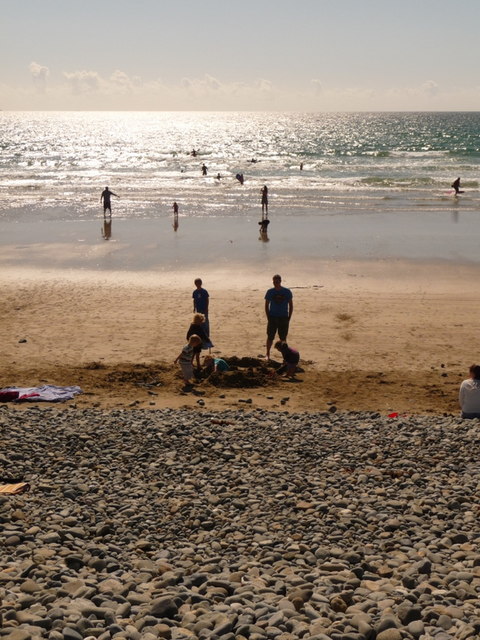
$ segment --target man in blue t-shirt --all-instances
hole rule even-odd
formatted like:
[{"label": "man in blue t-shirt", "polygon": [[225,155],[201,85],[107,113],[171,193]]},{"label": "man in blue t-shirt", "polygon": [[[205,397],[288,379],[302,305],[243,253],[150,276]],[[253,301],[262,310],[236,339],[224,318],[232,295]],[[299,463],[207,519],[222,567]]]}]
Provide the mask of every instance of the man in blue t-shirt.
[{"label": "man in blue t-shirt", "polygon": [[198,277],[194,282],[196,289],[192,292],[193,304],[193,313],[202,313],[205,317],[205,321],[202,326],[206,331],[207,335],[209,335],[209,320],[208,316],[209,304],[209,295],[207,290],[202,287],[202,280]]},{"label": "man in blue t-shirt", "polygon": [[281,341],[286,341],[288,333],[290,319],[293,312],[293,296],[291,290],[281,286],[281,276],[277,274],[273,276],[273,288],[269,289],[265,295],[265,312],[268,320],[267,327],[266,358],[270,359],[270,350],[277,332]]}]

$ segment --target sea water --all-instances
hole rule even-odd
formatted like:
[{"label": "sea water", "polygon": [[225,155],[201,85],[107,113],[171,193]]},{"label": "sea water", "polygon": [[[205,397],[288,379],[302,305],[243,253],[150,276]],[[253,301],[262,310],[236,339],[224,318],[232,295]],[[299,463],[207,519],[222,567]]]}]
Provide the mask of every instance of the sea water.
[{"label": "sea water", "polygon": [[[3,244],[18,242],[18,228],[11,223],[26,223],[40,239],[42,233],[51,237],[53,227],[65,238],[91,243],[100,241],[99,224],[81,225],[104,217],[99,195],[106,185],[120,197],[112,199],[115,230],[111,239],[132,243],[137,229],[138,247],[142,248],[142,228],[150,239],[165,219],[171,231],[172,203],[177,201],[180,211],[179,236],[187,234],[187,221],[195,231],[197,248],[223,228],[222,243],[242,242],[252,235],[248,222],[256,225],[261,215],[261,187],[268,185],[271,246],[282,252],[300,245],[308,255],[367,257],[371,255],[450,258],[476,260],[480,199],[479,180],[480,158],[480,112],[439,113],[347,113],[305,114],[297,113],[163,112],[0,112],[0,221]],[[460,176],[465,194],[455,198],[450,184]],[[387,219],[390,227],[379,240],[378,231]],[[183,241],[190,252],[193,238]],[[209,169],[205,177],[200,170],[203,164]],[[244,176],[243,186],[236,178],[237,173]]]},{"label": "sea water", "polygon": [[[1,112],[0,117],[0,216],[10,219],[19,215],[57,219],[88,219],[98,214],[100,193],[107,184],[121,199],[112,201],[117,217],[152,218],[170,215],[173,201],[179,202],[181,216],[242,216],[260,206],[260,188],[268,184],[271,212],[297,216],[309,211],[319,215],[339,212],[424,211],[451,205],[450,184],[460,175],[466,195],[465,208],[477,210],[480,203],[479,182],[480,158],[480,113],[348,113],[314,114],[281,113],[49,112]],[[234,177],[240,172],[246,178],[243,187]],[[203,162],[209,168],[206,178],[200,173]]]}]

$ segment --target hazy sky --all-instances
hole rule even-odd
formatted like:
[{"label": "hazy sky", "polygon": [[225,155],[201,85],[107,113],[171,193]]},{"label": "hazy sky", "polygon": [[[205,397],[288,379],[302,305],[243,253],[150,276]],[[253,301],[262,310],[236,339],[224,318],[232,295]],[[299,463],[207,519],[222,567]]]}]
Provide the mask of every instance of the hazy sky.
[{"label": "hazy sky", "polygon": [[296,110],[300,111],[365,110],[480,110],[480,0],[249,0],[15,0],[0,0],[1,19],[0,32],[0,109],[212,110]]}]

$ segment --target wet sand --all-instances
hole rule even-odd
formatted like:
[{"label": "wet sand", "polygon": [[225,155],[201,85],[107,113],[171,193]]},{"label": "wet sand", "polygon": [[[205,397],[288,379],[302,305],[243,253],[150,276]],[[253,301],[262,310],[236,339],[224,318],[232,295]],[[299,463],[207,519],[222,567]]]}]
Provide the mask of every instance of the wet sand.
[{"label": "wet sand", "polygon": [[479,218],[477,212],[464,212],[452,204],[451,209],[432,212],[367,213],[331,214],[326,209],[313,215],[294,208],[288,216],[271,213],[268,236],[261,239],[259,233],[260,208],[251,211],[251,215],[240,217],[188,217],[180,215],[178,230],[173,229],[173,217],[153,219],[123,219],[112,216],[109,241],[104,240],[104,217],[73,221],[51,220],[34,221],[26,214],[10,222],[0,220],[0,265],[34,269],[89,270],[100,272],[123,271],[181,272],[208,268],[237,269],[239,265],[248,269],[288,270],[299,261],[348,261],[405,260],[425,262],[445,262],[449,264],[480,264],[478,249]]}]

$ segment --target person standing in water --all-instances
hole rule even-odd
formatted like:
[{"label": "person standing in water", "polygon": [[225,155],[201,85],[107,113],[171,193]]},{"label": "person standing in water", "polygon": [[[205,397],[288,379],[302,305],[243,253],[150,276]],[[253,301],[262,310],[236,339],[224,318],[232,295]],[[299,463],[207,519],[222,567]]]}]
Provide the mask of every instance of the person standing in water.
[{"label": "person standing in water", "polygon": [[262,215],[262,221],[264,218],[268,218],[268,188],[265,184],[261,191],[261,195]]},{"label": "person standing in water", "polygon": [[101,195],[100,199],[101,203],[103,199],[104,215],[106,215],[106,211],[108,210],[111,217],[112,212],[111,211],[111,197],[112,195],[116,197],[118,197],[117,195],[110,191],[108,186],[107,185]]},{"label": "person standing in water", "polygon": [[178,228],[178,216],[179,208],[177,203],[176,200],[173,204],[173,214],[174,212],[173,221],[173,227],[176,232]]},{"label": "person standing in water", "polygon": [[203,177],[204,176],[208,175],[207,174],[208,169],[206,165],[205,164],[204,162],[201,168]]},{"label": "person standing in water", "polygon": [[459,177],[452,183],[451,187],[455,190],[455,195],[457,195],[464,192],[460,190],[460,177]]}]

